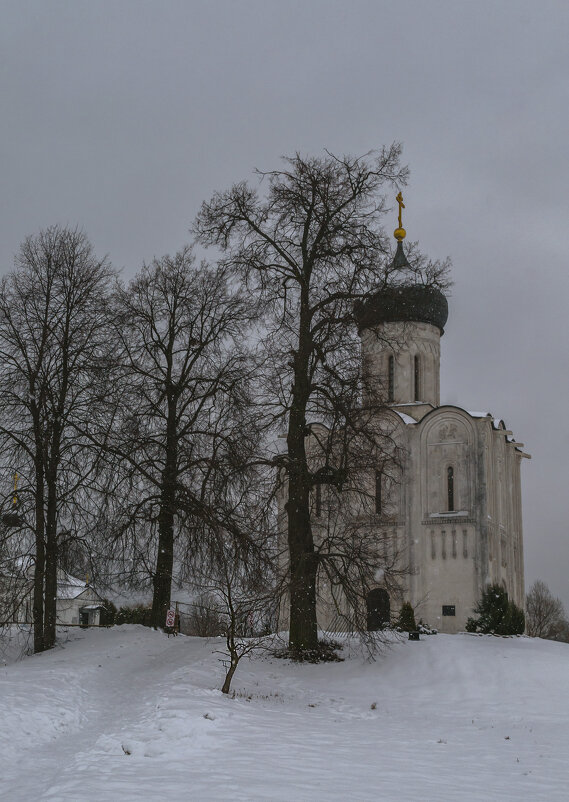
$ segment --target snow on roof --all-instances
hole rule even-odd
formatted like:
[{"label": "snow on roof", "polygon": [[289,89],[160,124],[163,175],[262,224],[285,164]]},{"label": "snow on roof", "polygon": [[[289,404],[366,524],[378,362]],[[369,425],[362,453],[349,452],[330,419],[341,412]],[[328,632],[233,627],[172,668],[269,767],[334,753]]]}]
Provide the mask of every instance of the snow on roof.
[{"label": "snow on roof", "polygon": [[408,402],[398,403],[395,405],[398,407],[405,406],[409,407],[413,406],[417,407],[426,406],[432,406],[429,402],[415,401],[410,401],[412,402]]},{"label": "snow on roof", "polygon": [[416,424],[417,422],[415,419],[408,415],[404,413],[400,412],[396,410],[393,410],[400,418],[404,423],[409,425],[412,424]]},{"label": "snow on roof", "polygon": [[[506,442],[513,445],[519,452],[524,446],[524,444],[516,441],[511,432],[507,428],[504,420],[500,418],[495,418],[492,413],[488,412],[487,413],[472,411],[466,411],[470,416],[476,418],[491,418],[493,429],[499,431],[505,435]],[[529,455],[524,455],[529,458]]]},{"label": "snow on roof", "polygon": [[86,588],[86,586],[79,588],[74,587],[65,585],[58,584],[57,589],[57,598],[70,600],[76,598],[82,594]]},{"label": "snow on roof", "polygon": [[467,411],[470,416],[476,418],[490,418],[492,423],[493,428],[497,430],[507,428],[503,419],[494,417],[491,412],[487,412]]},{"label": "snow on roof", "polygon": [[61,599],[73,599],[78,597],[89,586],[85,581],[78,579],[63,571],[58,578],[57,587],[57,597]]},{"label": "snow on roof", "polygon": [[469,513],[467,510],[462,510],[458,511],[451,511],[430,513],[429,516],[431,518],[440,518],[463,517],[468,517]]}]

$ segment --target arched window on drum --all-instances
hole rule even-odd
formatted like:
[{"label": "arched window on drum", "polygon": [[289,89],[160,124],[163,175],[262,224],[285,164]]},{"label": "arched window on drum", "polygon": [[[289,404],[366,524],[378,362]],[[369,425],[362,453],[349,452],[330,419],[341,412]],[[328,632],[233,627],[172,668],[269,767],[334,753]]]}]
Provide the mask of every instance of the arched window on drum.
[{"label": "arched window on drum", "polygon": [[455,475],[453,466],[447,466],[447,475],[446,479],[447,483],[447,510],[451,512],[455,511]]},{"label": "arched window on drum", "polygon": [[394,373],[395,369],[395,363],[394,356],[390,355],[388,358],[388,396],[387,400],[390,403],[394,401],[394,383],[395,377]]},{"label": "arched window on drum", "polygon": [[421,379],[421,370],[420,357],[417,353],[414,357],[414,401],[421,401],[421,389],[420,385]]}]

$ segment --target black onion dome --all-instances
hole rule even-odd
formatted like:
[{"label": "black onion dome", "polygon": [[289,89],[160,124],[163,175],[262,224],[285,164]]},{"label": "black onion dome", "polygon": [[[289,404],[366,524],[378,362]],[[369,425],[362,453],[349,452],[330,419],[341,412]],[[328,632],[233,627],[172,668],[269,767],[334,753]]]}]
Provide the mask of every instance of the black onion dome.
[{"label": "black onion dome", "polygon": [[414,284],[391,287],[380,290],[362,302],[358,302],[353,309],[359,332],[385,322],[424,322],[438,327],[442,336],[448,316],[448,305],[446,297],[440,290],[422,285]]}]

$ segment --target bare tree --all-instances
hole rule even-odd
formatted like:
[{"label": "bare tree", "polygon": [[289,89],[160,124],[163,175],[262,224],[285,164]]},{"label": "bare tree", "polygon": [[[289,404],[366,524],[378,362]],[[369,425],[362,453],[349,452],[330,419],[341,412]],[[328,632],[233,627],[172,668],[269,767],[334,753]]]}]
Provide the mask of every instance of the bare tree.
[{"label": "bare tree", "polygon": [[[127,538],[130,557],[153,581],[152,625],[163,626],[170,602],[177,535],[183,530],[186,549],[200,545],[198,534],[217,523],[219,512],[207,502],[207,487],[218,478],[223,464],[228,470],[238,462],[233,434],[241,410],[247,406],[247,361],[239,339],[251,314],[245,295],[229,284],[227,270],[195,265],[191,250],[188,246],[172,257],[166,256],[145,267],[129,286],[117,291],[115,344],[122,368],[110,414],[104,419],[99,442],[117,461],[117,470],[123,485],[122,535]],[[109,417],[114,418],[111,429],[108,424]]]},{"label": "bare tree", "polygon": [[562,602],[552,595],[547,585],[542,580],[537,580],[532,585],[526,597],[526,633],[530,636],[553,640],[563,639],[567,626],[566,614]]},{"label": "bare tree", "polygon": [[[223,266],[235,272],[262,301],[268,333],[263,343],[268,359],[265,376],[266,399],[275,427],[286,427],[286,453],[280,455],[279,463],[286,486],[286,524],[290,571],[290,648],[299,651],[318,648],[316,603],[318,570],[325,557],[316,546],[310,512],[311,492],[322,482],[310,465],[306,446],[312,420],[323,421],[335,431],[334,443],[361,425],[362,418],[356,407],[362,403],[356,391],[359,363],[354,323],[354,303],[374,291],[398,282],[421,280],[439,285],[445,282],[446,265],[428,263],[419,258],[404,263],[391,259],[390,248],[380,223],[386,211],[386,199],[379,194],[384,188],[405,184],[408,170],[400,166],[400,146],[394,145],[362,158],[342,157],[304,158],[298,155],[286,160],[283,169],[259,174],[267,189],[264,198],[244,182],[216,195],[202,206],[194,227],[201,243],[221,248]],[[327,485],[341,488],[345,464],[328,473]],[[332,550],[325,556],[329,568],[332,564]]]},{"label": "bare tree", "polygon": [[85,458],[86,441],[79,433],[89,418],[92,405],[101,394],[108,365],[108,299],[113,273],[106,259],[98,259],[86,235],[81,230],[54,226],[24,240],[15,261],[15,270],[3,279],[0,289],[0,405],[2,445],[24,477],[21,498],[26,514],[20,523],[34,534],[34,650],[52,647],[55,641],[59,531],[66,515],[73,506],[77,488],[85,484],[93,466]]},{"label": "bare tree", "polygon": [[344,427],[335,432],[320,424],[311,426],[307,442],[308,465],[314,478],[311,500],[311,518],[319,567],[317,593],[327,626],[333,631],[356,633],[366,637],[372,647],[379,642],[379,634],[369,635],[366,599],[370,590],[380,583],[392,599],[402,600],[403,582],[409,571],[404,543],[398,540],[392,526],[400,519],[401,498],[400,491],[405,455],[398,443],[398,426],[395,416],[354,405],[353,409],[345,413]]},{"label": "bare tree", "polygon": [[221,692],[229,693],[234,675],[242,658],[268,646],[267,622],[275,620],[275,609],[277,602],[271,577],[273,569],[273,553],[262,527],[246,541],[238,541],[220,528],[210,540],[210,555],[199,571],[194,571],[194,585],[200,589],[202,600],[206,600],[207,608],[203,611],[219,630],[214,634],[221,634],[225,639],[225,648],[222,653],[226,670]]}]

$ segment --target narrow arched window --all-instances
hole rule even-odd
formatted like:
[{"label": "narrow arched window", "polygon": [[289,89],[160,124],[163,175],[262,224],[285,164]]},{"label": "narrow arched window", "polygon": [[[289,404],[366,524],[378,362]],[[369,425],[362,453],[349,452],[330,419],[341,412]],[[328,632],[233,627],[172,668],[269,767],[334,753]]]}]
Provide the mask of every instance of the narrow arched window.
[{"label": "narrow arched window", "polygon": [[455,510],[454,483],[454,469],[451,465],[447,469],[447,493],[448,511],[451,512]]},{"label": "narrow arched window", "polygon": [[419,355],[415,355],[414,360],[414,401],[420,401],[421,392],[420,387],[420,359]]},{"label": "narrow arched window", "polygon": [[394,356],[390,355],[388,359],[388,402],[394,402]]},{"label": "narrow arched window", "polygon": [[381,471],[377,470],[375,473],[375,512],[377,515],[381,515],[383,511],[382,484],[383,475]]},{"label": "narrow arched window", "polygon": [[322,487],[321,483],[317,483],[315,487],[315,517],[321,517],[322,513]]}]

